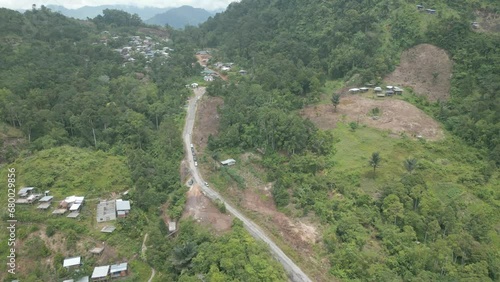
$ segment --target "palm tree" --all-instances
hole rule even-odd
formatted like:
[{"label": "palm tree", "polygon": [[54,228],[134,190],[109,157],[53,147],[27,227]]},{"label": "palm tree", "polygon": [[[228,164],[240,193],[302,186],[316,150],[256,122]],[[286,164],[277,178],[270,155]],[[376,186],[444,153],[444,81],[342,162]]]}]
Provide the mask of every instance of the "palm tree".
[{"label": "palm tree", "polygon": [[333,94],[332,98],[331,99],[332,103],[334,107],[335,113],[337,107],[340,103],[340,95],[338,94]]},{"label": "palm tree", "polygon": [[381,160],[381,156],[380,158],[379,152],[374,152],[373,154],[372,152],[371,158],[369,160],[369,165],[373,167],[374,174],[375,176],[375,171],[377,167],[379,167]]},{"label": "palm tree", "polygon": [[412,174],[415,169],[418,168],[418,160],[415,158],[409,158],[404,161],[404,166],[409,173]]},{"label": "palm tree", "polygon": [[197,245],[193,242],[191,241],[184,244],[174,247],[171,258],[172,265],[180,271],[184,269],[192,267],[191,266],[191,260],[196,256],[197,252]]}]

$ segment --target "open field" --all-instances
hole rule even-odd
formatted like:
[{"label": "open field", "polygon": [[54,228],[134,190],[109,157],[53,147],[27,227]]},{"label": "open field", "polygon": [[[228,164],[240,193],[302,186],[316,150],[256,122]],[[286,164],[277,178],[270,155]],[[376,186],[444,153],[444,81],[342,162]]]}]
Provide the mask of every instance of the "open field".
[{"label": "open field", "polygon": [[[389,97],[379,98],[368,98],[364,96],[356,95],[350,95],[341,98],[340,103],[335,111],[331,103],[312,106],[307,107],[300,112],[302,116],[311,120],[315,125],[324,130],[336,128],[338,121],[355,122],[383,130],[394,136],[399,136],[403,134],[414,137],[419,135],[426,139],[433,140],[438,140],[444,137],[441,125],[434,120],[425,113],[411,104],[407,102],[394,98]],[[378,109],[379,113],[373,114],[373,109]]]}]

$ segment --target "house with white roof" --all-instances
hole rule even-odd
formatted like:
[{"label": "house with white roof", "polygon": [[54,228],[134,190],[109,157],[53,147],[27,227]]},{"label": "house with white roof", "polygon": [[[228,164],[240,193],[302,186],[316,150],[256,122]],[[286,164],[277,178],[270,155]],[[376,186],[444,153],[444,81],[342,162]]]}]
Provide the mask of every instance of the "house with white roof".
[{"label": "house with white roof", "polygon": [[108,265],[104,266],[99,266],[94,268],[91,278],[92,281],[104,281],[108,280],[108,277],[110,266]]},{"label": "house with white roof", "polygon": [[112,278],[123,277],[128,275],[128,263],[126,262],[122,263],[113,265],[110,266],[110,275]]},{"label": "house with white roof", "polygon": [[118,217],[126,217],[130,211],[130,201],[125,201],[121,199],[117,199],[116,202],[116,213]]},{"label": "house with white roof", "polygon": [[63,267],[70,269],[71,268],[78,268],[81,264],[81,257],[80,256],[76,257],[68,258],[64,259],[63,263]]}]

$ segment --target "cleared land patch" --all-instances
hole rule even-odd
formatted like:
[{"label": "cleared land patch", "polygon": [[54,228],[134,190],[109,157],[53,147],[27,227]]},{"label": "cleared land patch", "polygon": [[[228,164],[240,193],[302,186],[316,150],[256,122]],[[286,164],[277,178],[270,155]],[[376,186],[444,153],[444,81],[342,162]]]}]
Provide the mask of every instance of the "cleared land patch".
[{"label": "cleared land patch", "polygon": [[187,198],[183,218],[190,216],[195,220],[201,224],[210,227],[214,228],[218,232],[222,232],[230,230],[232,225],[233,217],[230,213],[225,213],[220,212],[217,208],[202,192],[198,184],[193,184],[187,193]]},{"label": "cleared land patch", "polygon": [[478,26],[475,30],[479,32],[488,32],[499,33],[500,31],[500,14],[483,10],[479,10],[475,12],[475,13]]},{"label": "cleared land patch", "polygon": [[[325,130],[335,128],[338,121],[357,122],[379,129],[388,131],[393,135],[397,136],[403,133],[409,136],[421,136],[426,139],[431,140],[437,140],[442,139],[444,135],[440,125],[434,120],[422,111],[409,103],[401,100],[391,98],[373,99],[355,95],[341,98],[340,105],[337,106],[337,111],[335,112],[332,105],[320,105],[307,107],[300,112],[302,116],[308,118],[320,128]],[[380,109],[378,115],[375,115],[371,112],[376,108]]]},{"label": "cleared land patch", "polygon": [[223,99],[219,97],[204,96],[199,102],[196,117],[195,126],[192,137],[192,141],[196,149],[202,152],[206,146],[210,135],[217,135],[219,128],[219,116],[217,108],[223,105]]},{"label": "cleared land patch", "polygon": [[452,63],[446,51],[430,44],[420,44],[403,52],[400,60],[400,64],[393,73],[389,74],[384,80],[387,84],[407,87],[411,87],[419,95],[425,96],[431,101],[446,100],[450,97],[449,95],[451,83]]}]

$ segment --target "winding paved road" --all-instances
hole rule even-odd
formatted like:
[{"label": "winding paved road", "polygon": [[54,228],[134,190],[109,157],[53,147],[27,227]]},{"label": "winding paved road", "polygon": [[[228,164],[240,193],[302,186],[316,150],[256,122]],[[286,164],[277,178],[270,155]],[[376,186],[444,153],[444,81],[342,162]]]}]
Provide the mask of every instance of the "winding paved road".
[{"label": "winding paved road", "polygon": [[217,192],[205,185],[202,178],[194,164],[193,156],[190,149],[191,139],[191,134],[193,130],[198,101],[205,93],[205,88],[201,87],[194,90],[195,94],[195,97],[190,99],[187,111],[186,121],[183,133],[183,139],[185,144],[185,148],[188,158],[190,170],[192,176],[196,182],[200,184],[202,190],[206,196],[212,199],[218,199],[225,203],[227,211],[228,211],[240,220],[241,220],[246,228],[252,236],[265,242],[275,257],[284,267],[291,281],[298,282],[309,282],[311,281],[305,273],[279,248],[255,223],[247,218],[237,210],[226,202]]}]

